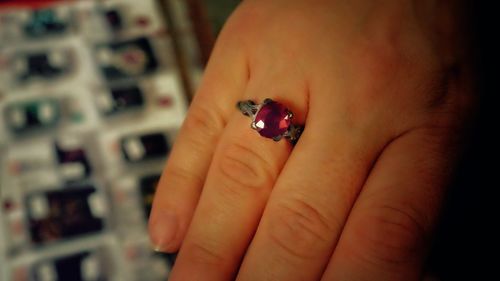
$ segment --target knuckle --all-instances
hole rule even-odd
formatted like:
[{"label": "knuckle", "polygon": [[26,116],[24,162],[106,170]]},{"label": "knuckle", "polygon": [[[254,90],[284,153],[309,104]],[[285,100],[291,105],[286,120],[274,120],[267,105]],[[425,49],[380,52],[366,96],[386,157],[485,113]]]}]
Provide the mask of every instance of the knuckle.
[{"label": "knuckle", "polygon": [[192,263],[208,265],[217,267],[222,265],[225,261],[224,256],[216,250],[218,248],[213,246],[199,242],[192,242],[186,248],[187,255],[189,259]]},{"label": "knuckle", "polygon": [[359,61],[360,65],[362,64],[366,67],[363,68],[365,75],[367,78],[372,75],[377,75],[377,77],[372,79],[375,83],[377,78],[382,78],[388,79],[388,78],[392,72],[393,74],[397,67],[400,66],[405,58],[401,53],[400,47],[394,41],[388,40],[379,40],[377,46],[370,48],[370,42],[374,42],[372,38],[366,38],[355,50],[355,58],[364,61]]},{"label": "knuckle", "polygon": [[[205,179],[188,169],[175,165],[173,165],[167,169],[165,173],[165,177],[161,177],[169,180],[165,180],[165,186],[176,188],[181,188],[185,187],[188,188],[197,187],[201,188],[203,185]],[[160,179],[162,186],[164,182]]]},{"label": "knuckle", "polygon": [[206,138],[212,138],[217,136],[220,131],[225,127],[225,123],[222,117],[214,110],[210,110],[203,106],[197,106],[193,105],[187,117],[184,122],[183,126],[189,134],[193,136],[201,141],[206,140]]},{"label": "knuckle", "polygon": [[422,250],[425,244],[426,236],[421,217],[415,211],[408,207],[395,207],[386,205],[374,208],[370,211],[370,215],[366,215],[357,226],[355,240],[360,253],[365,260],[373,262],[377,264],[396,264],[409,262]]},{"label": "knuckle", "polygon": [[331,243],[333,232],[332,224],[317,208],[303,200],[295,199],[276,206],[270,221],[269,233],[269,237],[286,255],[300,259],[305,259],[316,258],[323,253],[325,248]]},{"label": "knuckle", "polygon": [[258,152],[250,146],[236,142],[234,142],[221,149],[220,157],[217,162],[220,173],[226,181],[229,181],[230,185],[236,185],[240,187],[246,187],[255,189],[260,188],[270,187],[274,180],[274,173],[269,162]]}]

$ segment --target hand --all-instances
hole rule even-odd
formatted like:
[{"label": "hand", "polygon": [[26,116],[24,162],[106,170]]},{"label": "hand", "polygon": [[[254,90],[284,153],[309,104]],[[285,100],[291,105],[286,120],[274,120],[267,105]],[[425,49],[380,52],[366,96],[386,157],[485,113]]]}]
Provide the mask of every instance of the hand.
[{"label": "hand", "polygon": [[[455,158],[463,123],[472,105],[464,53],[459,42],[458,11],[448,3],[432,1],[367,1],[246,0],[242,3],[229,20],[219,38],[202,81],[160,181],[150,221],[150,236],[159,251],[180,251],[171,276],[171,280],[327,280],[416,280],[420,278],[426,251]],[[250,120],[235,108],[237,101],[251,99],[260,104],[265,98],[271,98],[291,108],[296,123],[305,124],[305,130],[295,148],[285,141],[276,142],[262,137],[250,127]]]}]

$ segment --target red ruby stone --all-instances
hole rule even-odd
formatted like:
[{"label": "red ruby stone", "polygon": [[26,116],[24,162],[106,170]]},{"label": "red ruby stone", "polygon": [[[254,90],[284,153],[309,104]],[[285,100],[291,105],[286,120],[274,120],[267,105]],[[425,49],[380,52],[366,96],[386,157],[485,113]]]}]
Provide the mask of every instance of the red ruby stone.
[{"label": "red ruby stone", "polygon": [[260,135],[267,138],[271,138],[278,137],[282,135],[287,131],[291,121],[289,117],[287,108],[281,104],[277,102],[272,101],[263,105],[257,113],[254,121],[258,131]]}]

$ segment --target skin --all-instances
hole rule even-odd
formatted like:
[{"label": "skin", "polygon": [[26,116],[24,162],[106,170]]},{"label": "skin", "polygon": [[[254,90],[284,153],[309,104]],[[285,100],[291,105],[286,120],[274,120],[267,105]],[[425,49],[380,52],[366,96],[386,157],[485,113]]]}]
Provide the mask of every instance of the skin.
[{"label": "skin", "polygon": [[[157,250],[171,252],[180,250],[170,281],[196,280],[420,280],[428,246],[462,138],[464,122],[472,111],[474,100],[471,93],[465,46],[461,41],[460,10],[446,1],[363,1],[248,0],[243,2],[230,18],[218,39],[199,89],[160,180],[149,225],[151,239]],[[294,122],[307,125],[295,148],[285,141],[276,142],[261,137],[249,127],[251,120],[236,110],[236,101],[250,99],[260,102],[269,97],[284,104],[294,112]]]}]

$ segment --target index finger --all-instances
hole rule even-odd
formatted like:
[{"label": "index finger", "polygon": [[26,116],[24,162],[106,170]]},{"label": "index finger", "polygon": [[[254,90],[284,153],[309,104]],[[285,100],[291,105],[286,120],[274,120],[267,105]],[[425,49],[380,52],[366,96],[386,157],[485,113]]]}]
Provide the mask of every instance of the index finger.
[{"label": "index finger", "polygon": [[225,126],[229,114],[234,111],[234,105],[242,94],[247,83],[248,76],[247,65],[241,41],[236,35],[226,36],[228,32],[235,33],[230,30],[224,30],[219,38],[207,67],[205,74],[198,91],[194,98],[186,119],[182,127],[159,182],[149,222],[149,231],[151,240],[156,250],[161,251],[175,251],[179,248],[193,214],[196,205],[219,137]]}]

